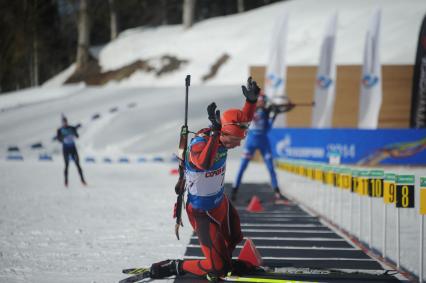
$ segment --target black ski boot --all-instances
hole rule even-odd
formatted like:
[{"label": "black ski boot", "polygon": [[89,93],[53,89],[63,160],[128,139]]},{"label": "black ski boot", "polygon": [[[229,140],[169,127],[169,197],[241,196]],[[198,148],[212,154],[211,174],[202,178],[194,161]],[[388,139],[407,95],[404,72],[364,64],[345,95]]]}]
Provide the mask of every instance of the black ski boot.
[{"label": "black ski boot", "polygon": [[232,267],[231,274],[233,275],[242,276],[252,274],[261,270],[263,270],[263,269],[259,267],[254,265],[249,262],[242,260],[237,259],[233,259],[232,262]]},{"label": "black ski boot", "polygon": [[281,193],[278,187],[274,188],[274,190],[275,193],[274,194],[275,200],[281,200],[288,201],[288,199],[283,195]]},{"label": "black ski boot", "polygon": [[206,278],[209,282],[216,283],[220,281],[220,277],[217,276],[213,274],[206,274]]},{"label": "black ski boot", "polygon": [[150,270],[151,278],[158,279],[175,275],[179,276],[185,274],[185,273],[182,268],[183,264],[183,260],[167,260],[152,264]]},{"label": "black ski boot", "polygon": [[232,189],[231,195],[231,199],[234,203],[236,201],[237,197],[238,188],[234,187]]}]

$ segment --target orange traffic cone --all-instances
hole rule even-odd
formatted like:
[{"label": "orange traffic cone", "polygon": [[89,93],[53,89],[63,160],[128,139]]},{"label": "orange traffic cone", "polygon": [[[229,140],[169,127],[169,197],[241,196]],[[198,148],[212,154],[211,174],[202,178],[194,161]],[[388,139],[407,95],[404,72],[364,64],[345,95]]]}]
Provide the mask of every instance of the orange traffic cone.
[{"label": "orange traffic cone", "polygon": [[260,200],[257,196],[253,196],[249,204],[246,209],[247,211],[252,212],[259,212],[264,211],[264,209],[261,204]]},{"label": "orange traffic cone", "polygon": [[247,239],[244,244],[243,248],[242,248],[238,257],[239,260],[243,260],[249,262],[255,266],[261,266],[262,264],[262,259],[260,254],[251,239],[247,238]]}]

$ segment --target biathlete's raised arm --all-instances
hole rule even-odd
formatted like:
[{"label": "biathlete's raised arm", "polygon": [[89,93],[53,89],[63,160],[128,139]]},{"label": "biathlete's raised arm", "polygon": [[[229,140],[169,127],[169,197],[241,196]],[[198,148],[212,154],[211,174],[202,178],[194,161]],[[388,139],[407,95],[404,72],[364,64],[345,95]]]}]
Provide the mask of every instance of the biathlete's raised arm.
[{"label": "biathlete's raised arm", "polygon": [[216,109],[216,104],[213,102],[207,107],[208,117],[211,123],[210,130],[204,130],[205,134],[199,132],[197,137],[191,142],[189,156],[189,160],[196,167],[201,170],[206,170],[212,167],[214,163],[214,158],[216,155],[221,142],[225,147],[230,148],[226,143],[228,142],[220,136],[235,136],[243,138],[245,137],[249,124],[253,118],[256,107],[256,102],[260,90],[250,76],[247,82],[247,87],[242,85],[242,91],[246,99],[245,103],[242,110],[236,109],[230,109],[224,112],[222,118],[220,116],[220,111]]}]

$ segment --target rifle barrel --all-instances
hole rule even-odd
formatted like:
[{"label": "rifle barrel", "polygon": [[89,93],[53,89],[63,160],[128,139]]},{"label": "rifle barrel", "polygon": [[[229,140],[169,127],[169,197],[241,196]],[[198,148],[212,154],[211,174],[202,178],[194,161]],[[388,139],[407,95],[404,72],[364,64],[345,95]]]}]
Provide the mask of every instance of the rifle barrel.
[{"label": "rifle barrel", "polygon": [[190,80],[191,76],[189,75],[187,75],[185,81],[186,90],[185,99],[185,118],[184,125],[187,126],[188,116],[188,91],[190,84]]},{"label": "rifle barrel", "polygon": [[294,103],[295,106],[314,106],[315,104],[315,102],[309,102],[305,103]]}]

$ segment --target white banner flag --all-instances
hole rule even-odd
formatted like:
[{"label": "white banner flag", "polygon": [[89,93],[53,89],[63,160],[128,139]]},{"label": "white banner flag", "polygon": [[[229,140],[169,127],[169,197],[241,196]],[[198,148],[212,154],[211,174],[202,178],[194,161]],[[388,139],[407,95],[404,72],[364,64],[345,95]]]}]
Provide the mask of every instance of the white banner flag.
[{"label": "white banner flag", "polygon": [[[287,71],[286,58],[286,47],[288,24],[288,14],[285,12],[279,16],[279,17],[274,28],[270,44],[269,58],[267,67],[266,68],[264,92],[267,97],[274,103],[279,104],[283,104],[287,100],[285,95],[286,75]],[[275,125],[280,127],[286,125],[285,114],[281,114],[277,117]]]},{"label": "white banner flag", "polygon": [[313,109],[312,120],[311,124],[313,128],[332,128],[332,121],[335,96],[336,67],[334,57],[334,52],[337,24],[337,13],[335,13],[329,20],[325,31],[320,53],[319,65],[317,70],[315,92],[315,98],[314,96],[315,105]]},{"label": "white banner flag", "polygon": [[367,30],[364,52],[361,85],[359,111],[358,128],[374,129],[378,128],[379,114],[382,102],[382,80],[379,47],[380,32],[381,12],[378,8],[374,13],[372,17],[368,31]]}]

